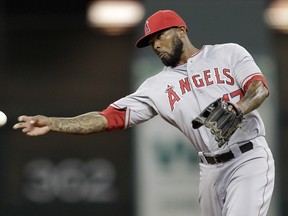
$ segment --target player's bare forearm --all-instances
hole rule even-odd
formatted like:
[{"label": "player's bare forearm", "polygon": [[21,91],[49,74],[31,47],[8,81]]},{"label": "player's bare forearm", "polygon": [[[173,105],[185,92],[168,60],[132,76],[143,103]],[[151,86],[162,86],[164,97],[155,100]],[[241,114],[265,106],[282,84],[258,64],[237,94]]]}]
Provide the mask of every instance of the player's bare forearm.
[{"label": "player's bare forearm", "polygon": [[244,114],[246,114],[258,108],[264,101],[268,96],[269,95],[269,91],[268,90],[261,81],[253,81],[249,86],[244,96],[241,100],[237,102],[237,104]]},{"label": "player's bare forearm", "polygon": [[98,112],[90,112],[85,114],[74,117],[69,118],[57,117],[47,117],[42,115],[30,116],[23,115],[18,118],[18,122],[12,127],[15,129],[22,129],[22,132],[30,136],[36,136],[43,135],[51,131],[66,133],[73,134],[88,134],[100,132],[106,130],[108,126],[108,122],[106,118]]},{"label": "player's bare forearm", "polygon": [[107,129],[108,124],[107,119],[103,116],[98,113],[100,112],[92,112],[88,113],[71,118],[64,118],[52,117],[50,118],[51,122],[50,127],[52,131],[62,132],[66,133],[75,134],[89,134],[104,131]]}]

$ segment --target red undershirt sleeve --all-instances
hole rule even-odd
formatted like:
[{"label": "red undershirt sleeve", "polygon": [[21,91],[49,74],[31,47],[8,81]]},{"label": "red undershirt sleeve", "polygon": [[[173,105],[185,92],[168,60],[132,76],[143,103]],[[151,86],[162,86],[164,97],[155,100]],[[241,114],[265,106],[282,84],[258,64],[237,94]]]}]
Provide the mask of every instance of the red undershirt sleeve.
[{"label": "red undershirt sleeve", "polygon": [[109,106],[104,110],[99,113],[104,116],[107,120],[108,122],[108,126],[107,130],[110,131],[120,129],[124,129],[125,127],[125,123],[126,109],[117,109],[111,106]]}]

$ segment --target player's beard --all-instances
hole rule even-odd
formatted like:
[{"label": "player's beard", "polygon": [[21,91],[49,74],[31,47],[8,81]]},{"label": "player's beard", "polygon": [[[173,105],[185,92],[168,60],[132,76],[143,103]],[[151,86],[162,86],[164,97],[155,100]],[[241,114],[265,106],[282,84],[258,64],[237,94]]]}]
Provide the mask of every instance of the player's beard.
[{"label": "player's beard", "polygon": [[183,53],[183,43],[181,39],[175,35],[172,41],[172,53],[168,53],[168,57],[164,58],[161,58],[162,63],[166,66],[170,66],[173,67],[177,66],[180,61],[182,53]]}]

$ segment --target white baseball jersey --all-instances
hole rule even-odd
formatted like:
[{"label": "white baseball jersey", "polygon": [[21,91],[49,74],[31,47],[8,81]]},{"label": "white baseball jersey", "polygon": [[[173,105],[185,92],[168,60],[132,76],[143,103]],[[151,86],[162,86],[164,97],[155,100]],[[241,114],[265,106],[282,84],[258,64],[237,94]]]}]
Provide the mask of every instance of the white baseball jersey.
[{"label": "white baseball jersey", "polygon": [[[265,139],[264,125],[258,112],[255,110],[246,115],[242,125],[232,136],[229,142],[220,149],[211,132],[205,127],[193,129],[191,123],[210,103],[221,97],[235,103],[239,101],[245,92],[252,80],[262,80],[267,88],[265,80],[260,70],[249,53],[239,45],[230,43],[219,45],[206,45],[195,55],[188,59],[187,63],[174,68],[166,67],[158,74],[148,79],[140,86],[136,92],[115,102],[111,106],[118,109],[126,109],[125,127],[133,126],[150,119],[159,114],[165,120],[179,129],[195,146],[201,159],[200,170],[199,198],[201,209],[201,215],[206,216],[218,215],[227,216],[266,216],[267,214],[274,187],[274,159]],[[206,160],[207,156],[222,155],[226,152],[233,152],[234,159],[228,162],[212,165]],[[243,154],[239,146],[249,142],[253,144],[253,150]]]},{"label": "white baseball jersey", "polygon": [[[198,116],[203,109],[216,99],[222,97],[235,103],[239,101],[244,94],[245,85],[253,77],[263,77],[260,70],[249,53],[242,47],[236,44],[230,43],[229,44],[213,45],[206,45],[197,53],[188,60],[186,64],[178,66],[174,68],[168,67],[164,67],[162,71],[156,75],[147,79],[138,89],[136,92],[121,99],[112,104],[113,107],[127,110],[126,115],[125,127],[129,127],[148,120],[159,114],[165,120],[179,129],[193,144],[198,151],[209,152],[213,152],[219,149],[218,145],[214,138],[206,127],[202,127],[198,129],[193,129],[191,125],[191,121]],[[265,135],[264,125],[258,112],[255,110],[246,115],[241,128],[236,131],[231,138],[228,144],[241,143]]]}]

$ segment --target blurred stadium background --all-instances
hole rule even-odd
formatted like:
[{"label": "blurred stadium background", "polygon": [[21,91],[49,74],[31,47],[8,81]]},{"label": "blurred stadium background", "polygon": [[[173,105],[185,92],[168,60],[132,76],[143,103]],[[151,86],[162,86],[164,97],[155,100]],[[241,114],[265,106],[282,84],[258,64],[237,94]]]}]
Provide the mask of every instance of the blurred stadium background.
[{"label": "blurred stadium background", "polygon": [[288,0],[267,1],[261,0],[179,0],[175,1],[159,0],[118,0],[114,1],[68,0],[0,0],[0,65],[1,77],[0,94],[1,102],[0,109],[8,115],[8,124],[0,130],[0,215],[7,216],[67,216],[105,216],[109,215],[128,216],[178,216],[199,215],[198,198],[198,173],[197,156],[192,146],[174,129],[157,118],[138,127],[116,132],[85,136],[71,136],[52,133],[43,137],[29,138],[11,128],[21,114],[44,114],[50,116],[72,116],[95,110],[101,110],[117,99],[135,90],[145,78],[158,72],[162,65],[149,48],[138,50],[134,47],[134,43],[142,33],[145,18],[159,9],[173,9],[183,16],[189,27],[189,35],[193,43],[198,47],[208,44],[234,42],[243,45],[252,54],[268,80],[271,90],[271,95],[260,110],[266,124],[267,138],[276,158],[276,186],[269,216],[285,216],[288,211],[288,174],[286,170],[286,160],[288,153],[288,118],[287,114],[288,106],[287,94],[288,90],[288,17]]}]

